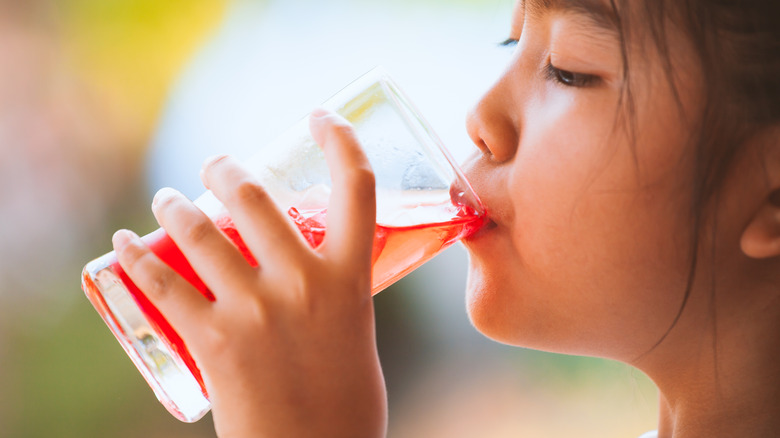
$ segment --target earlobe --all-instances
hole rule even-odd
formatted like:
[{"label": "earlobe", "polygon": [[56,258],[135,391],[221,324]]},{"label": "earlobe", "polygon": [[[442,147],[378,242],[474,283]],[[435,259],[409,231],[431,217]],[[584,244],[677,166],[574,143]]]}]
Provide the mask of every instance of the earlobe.
[{"label": "earlobe", "polygon": [[741,248],[744,254],[750,257],[758,259],[775,257],[780,255],[780,189],[772,192],[755,214],[741,236]]}]

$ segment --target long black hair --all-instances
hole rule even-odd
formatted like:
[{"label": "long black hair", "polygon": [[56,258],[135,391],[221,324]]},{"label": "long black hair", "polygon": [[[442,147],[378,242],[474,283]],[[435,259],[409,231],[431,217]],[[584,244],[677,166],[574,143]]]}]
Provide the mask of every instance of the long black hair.
[{"label": "long black hair", "polygon": [[[634,102],[629,79],[631,61],[627,55],[631,36],[636,34],[631,17],[640,17],[647,26],[647,31],[664,63],[668,81],[681,109],[682,105],[675,83],[675,74],[670,55],[669,33],[681,31],[688,39],[693,48],[702,73],[700,86],[704,92],[703,111],[693,123],[695,127],[691,140],[696,156],[689,216],[691,221],[690,267],[681,305],[669,328],[651,350],[662,342],[680,319],[700,270],[700,245],[705,229],[713,243],[717,233],[717,221],[713,214],[717,209],[719,198],[718,194],[736,156],[753,134],[780,123],[780,0],[644,0],[610,0],[613,11],[618,20],[622,48],[624,81],[619,112],[624,113],[629,132],[633,132]],[[716,284],[710,269],[711,299],[715,300]],[[713,261],[717,246],[713,244],[710,249]],[[713,328],[716,317],[713,313]]]}]

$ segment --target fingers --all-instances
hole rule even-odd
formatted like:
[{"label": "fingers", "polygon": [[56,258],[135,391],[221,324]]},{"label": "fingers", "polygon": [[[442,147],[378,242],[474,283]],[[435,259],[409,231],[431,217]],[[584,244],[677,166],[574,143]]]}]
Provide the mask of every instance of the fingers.
[{"label": "fingers", "polygon": [[[315,110],[310,117],[310,128],[316,142],[322,146],[328,164],[333,185],[328,210],[328,226],[324,251],[331,257],[350,265],[363,261],[370,265],[376,213],[375,177],[369,162],[358,141],[350,124],[338,115],[321,110]],[[204,183],[225,206],[230,213],[244,241],[262,266],[300,264],[300,257],[310,251],[307,244],[286,213],[278,208],[271,197],[259,183],[231,157],[223,156],[205,162],[202,176]]]},{"label": "fingers", "polygon": [[325,250],[349,264],[364,261],[370,263],[375,226],[376,208],[375,179],[370,163],[362,149],[351,125],[339,115],[319,109],[312,112],[310,119],[310,130],[316,142],[323,148],[330,171],[333,186],[328,211],[328,224]]},{"label": "fingers", "polygon": [[136,234],[126,230],[120,230],[115,233],[113,239],[114,248],[119,262],[126,273],[166,318],[171,325],[185,337],[195,336],[202,321],[207,319],[210,308],[210,302],[191,285],[156,256]]},{"label": "fingers", "polygon": [[237,249],[219,230],[212,220],[181,194],[173,189],[166,188],[159,191],[154,198],[152,209],[157,220],[176,244],[205,285],[220,299],[232,295],[230,292],[251,287],[251,282],[256,278],[255,271]]},{"label": "fingers", "polygon": [[271,197],[249,172],[240,166],[234,158],[227,156],[221,156],[205,162],[202,177],[204,183],[225,206],[229,212],[246,245],[257,259],[260,265],[272,269],[281,266],[299,265],[301,256],[308,253],[309,247],[287,214],[279,209]]}]

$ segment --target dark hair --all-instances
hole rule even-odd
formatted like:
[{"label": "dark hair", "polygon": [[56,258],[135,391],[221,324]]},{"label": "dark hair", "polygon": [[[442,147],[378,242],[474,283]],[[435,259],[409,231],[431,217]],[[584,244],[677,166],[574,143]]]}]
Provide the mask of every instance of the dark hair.
[{"label": "dark hair", "polygon": [[[675,85],[668,36],[673,26],[687,37],[694,48],[702,72],[701,83],[704,93],[703,112],[695,123],[696,128],[691,140],[695,148],[696,162],[693,178],[693,195],[690,206],[690,214],[692,230],[690,267],[682,304],[669,328],[651,349],[655,348],[663,341],[679,320],[691,293],[698,271],[701,236],[705,229],[712,235],[713,241],[718,229],[715,218],[708,222],[708,214],[716,210],[719,201],[718,192],[730,169],[733,159],[753,133],[780,122],[780,0],[645,0],[642,5],[630,0],[610,0],[613,11],[618,19],[622,48],[625,78],[620,111],[627,114],[629,132],[633,133],[634,104],[628,78],[630,61],[627,56],[632,20],[628,16],[638,16],[648,24],[648,32],[664,63],[668,81],[681,109],[682,105]],[[710,278],[713,300],[715,293],[715,282]]]}]

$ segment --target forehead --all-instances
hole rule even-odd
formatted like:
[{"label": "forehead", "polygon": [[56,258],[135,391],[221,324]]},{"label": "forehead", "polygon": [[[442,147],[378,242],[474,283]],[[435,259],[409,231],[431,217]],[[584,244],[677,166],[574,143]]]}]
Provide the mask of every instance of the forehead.
[{"label": "forehead", "polygon": [[518,0],[518,11],[525,15],[535,16],[544,14],[553,11],[574,14],[580,16],[600,28],[614,32],[619,28],[619,18],[617,14],[616,7],[613,0]]}]

